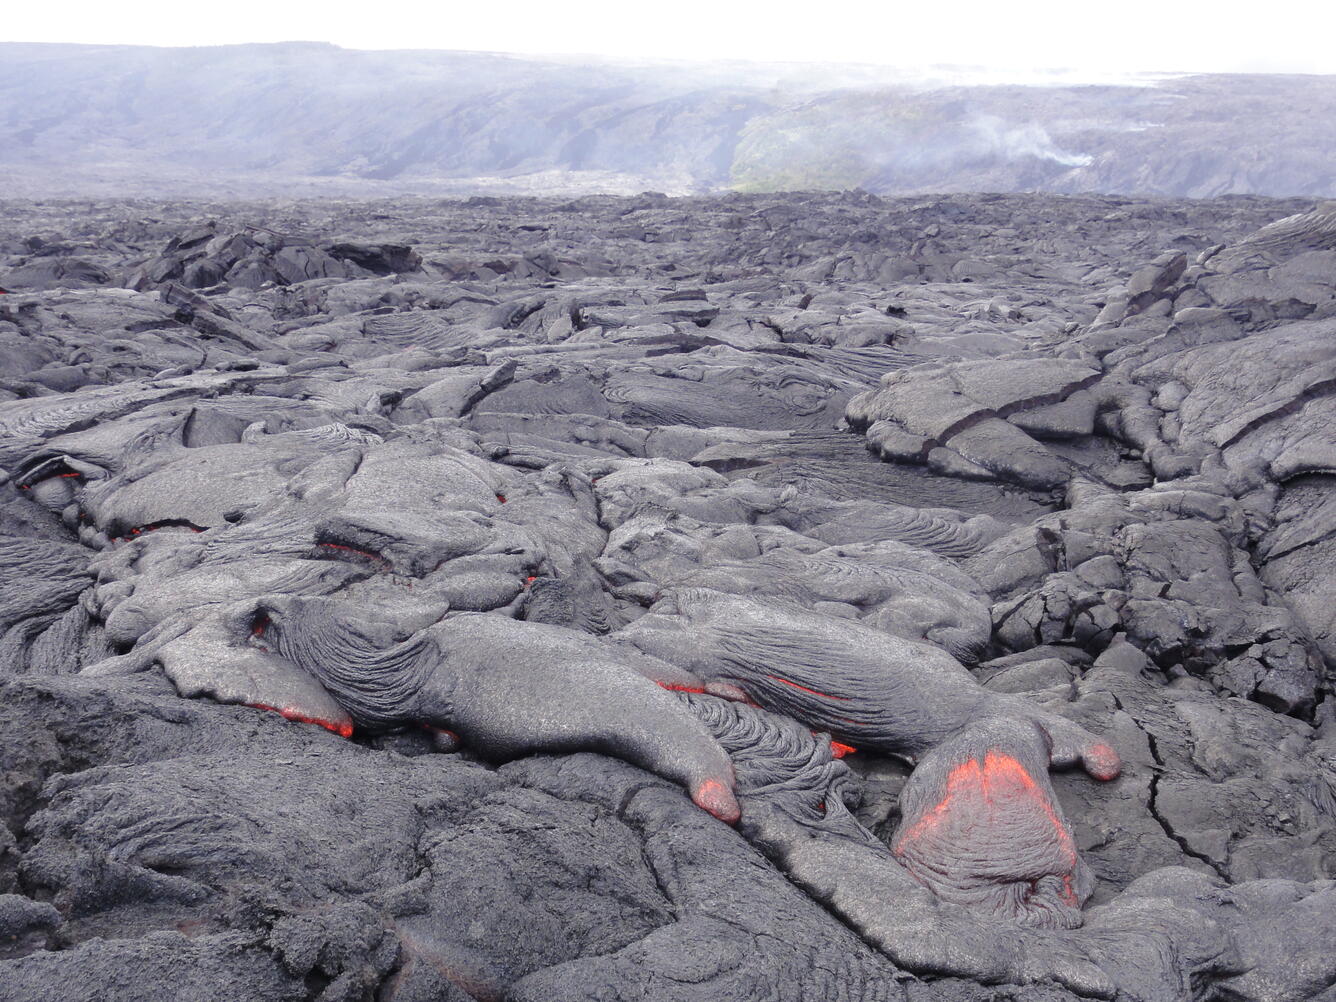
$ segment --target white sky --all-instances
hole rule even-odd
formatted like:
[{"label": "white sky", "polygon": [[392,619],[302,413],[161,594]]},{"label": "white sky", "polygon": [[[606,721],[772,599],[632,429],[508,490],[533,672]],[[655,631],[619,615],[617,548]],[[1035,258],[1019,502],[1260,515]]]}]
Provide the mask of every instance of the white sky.
[{"label": "white sky", "polygon": [[0,21],[0,41],[173,45],[206,45],[294,40],[329,41],[347,48],[423,48],[547,54],[596,54],[634,58],[870,63],[907,67],[952,64],[1013,70],[1067,68],[1081,76],[1102,77],[1121,72],[1196,71],[1336,73],[1336,4],[1329,0],[1103,0],[887,0],[877,3],[824,0],[764,3],[735,0],[492,0],[411,2],[228,0],[218,3],[62,0],[12,3]]}]

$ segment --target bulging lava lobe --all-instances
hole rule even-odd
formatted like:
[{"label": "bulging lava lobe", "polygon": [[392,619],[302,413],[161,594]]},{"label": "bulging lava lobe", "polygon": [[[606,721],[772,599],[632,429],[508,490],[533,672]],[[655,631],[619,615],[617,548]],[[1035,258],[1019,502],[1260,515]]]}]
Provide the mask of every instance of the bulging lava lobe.
[{"label": "bulging lava lobe", "polygon": [[695,785],[690,792],[693,802],[716,818],[730,825],[736,824],[740,820],[741,810],[735,795],[724,783],[716,779],[708,779]]},{"label": "bulging lava lobe", "polygon": [[1094,883],[1080,856],[1048,778],[1048,755],[1044,736],[1030,722],[996,719],[972,724],[925,755],[901,794],[902,821],[892,841],[892,851],[909,872],[941,899],[1033,927],[1074,928],[1081,925],[1081,908]]}]

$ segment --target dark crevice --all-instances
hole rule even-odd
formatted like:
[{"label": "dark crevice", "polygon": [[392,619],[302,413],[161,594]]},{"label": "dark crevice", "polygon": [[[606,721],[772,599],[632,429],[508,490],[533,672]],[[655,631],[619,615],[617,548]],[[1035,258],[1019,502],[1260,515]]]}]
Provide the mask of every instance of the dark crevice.
[{"label": "dark crevice", "polygon": [[1235,431],[1226,441],[1219,443],[1219,447],[1223,450],[1263,425],[1297,413],[1310,401],[1336,394],[1336,377],[1313,382],[1293,398],[1265,412]]},{"label": "dark crevice", "polygon": [[368,566],[379,572],[389,572],[392,568],[391,562],[380,554],[330,539],[321,539],[316,542],[312,558],[316,559],[360,563]]},{"label": "dark crevice", "polygon": [[316,1002],[333,981],[332,977],[318,969],[313,969],[306,974],[303,980],[303,985],[309,1000]]},{"label": "dark crevice", "polygon": [[1158,767],[1150,772],[1148,810],[1164,832],[1180,849],[1184,854],[1205,864],[1220,877],[1227,882],[1232,882],[1226,869],[1204,854],[1193,849],[1184,837],[1180,836],[1166,818],[1162,816],[1158,809],[1159,784],[1166,768],[1165,763],[1159,752],[1157,740],[1153,734],[1138,723],[1140,728],[1146,736],[1149,749]]},{"label": "dark crevice", "polygon": [[184,528],[196,533],[202,533],[208,531],[208,527],[202,526],[185,519],[165,519],[130,528],[119,536],[110,536],[115,541],[127,541],[165,528]]}]

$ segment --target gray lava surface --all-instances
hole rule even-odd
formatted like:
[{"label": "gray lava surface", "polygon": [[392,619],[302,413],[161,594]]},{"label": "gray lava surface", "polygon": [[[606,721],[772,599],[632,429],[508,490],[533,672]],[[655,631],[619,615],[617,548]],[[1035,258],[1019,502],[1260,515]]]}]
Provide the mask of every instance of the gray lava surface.
[{"label": "gray lava surface", "polygon": [[0,999],[49,1000],[751,1000],[1336,1000],[1336,203],[1240,197],[1203,201],[1015,194],[883,199],[858,190],[841,194],[284,202],[0,202]]}]

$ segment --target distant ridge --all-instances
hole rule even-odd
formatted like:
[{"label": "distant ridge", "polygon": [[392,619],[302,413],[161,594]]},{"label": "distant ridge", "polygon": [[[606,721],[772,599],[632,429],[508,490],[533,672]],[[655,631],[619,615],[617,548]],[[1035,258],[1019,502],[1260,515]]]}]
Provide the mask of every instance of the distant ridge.
[{"label": "distant ridge", "polygon": [[664,190],[670,193],[861,187],[881,194],[963,190],[1089,192],[1196,197],[1232,194],[1336,196],[1336,76],[1210,75],[1129,78],[1124,83],[949,84],[890,69],[618,62],[455,52],[346,50],[322,42],[194,48],[0,43],[0,197],[136,194],[368,194]]}]

